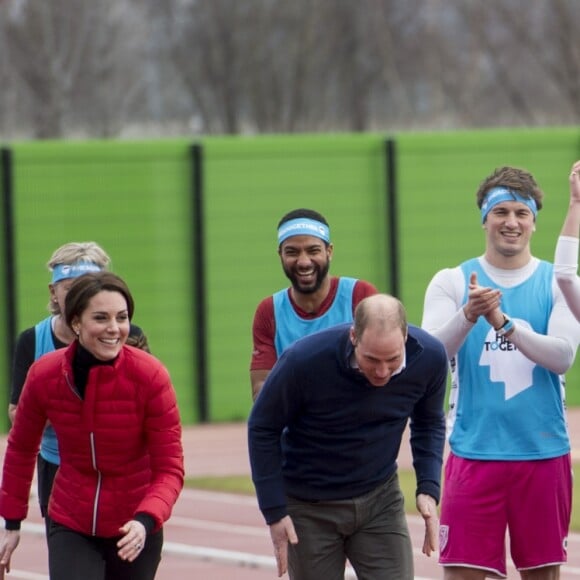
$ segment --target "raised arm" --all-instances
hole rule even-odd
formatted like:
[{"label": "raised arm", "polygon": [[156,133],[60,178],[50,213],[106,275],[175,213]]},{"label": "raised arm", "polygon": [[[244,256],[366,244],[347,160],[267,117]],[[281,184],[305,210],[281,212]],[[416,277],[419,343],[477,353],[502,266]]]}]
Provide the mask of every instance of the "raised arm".
[{"label": "raised arm", "polygon": [[580,281],[577,275],[578,263],[580,216],[580,161],[576,161],[573,165],[569,176],[570,192],[569,206],[556,247],[554,262],[554,271],[556,280],[569,307],[576,319],[580,321]]},{"label": "raised arm", "polygon": [[580,160],[573,164],[569,178],[570,190],[570,201],[568,210],[562,227],[561,234],[562,236],[579,237],[580,220]]}]

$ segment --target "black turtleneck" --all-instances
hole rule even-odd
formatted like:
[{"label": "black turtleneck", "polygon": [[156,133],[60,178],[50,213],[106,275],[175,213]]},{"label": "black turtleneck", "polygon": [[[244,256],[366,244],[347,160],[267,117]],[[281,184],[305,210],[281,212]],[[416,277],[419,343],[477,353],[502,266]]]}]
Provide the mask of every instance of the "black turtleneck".
[{"label": "black turtleneck", "polygon": [[75,386],[81,398],[84,399],[84,395],[89,373],[91,368],[98,365],[112,365],[117,358],[105,361],[98,359],[84,347],[79,342],[72,363]]}]

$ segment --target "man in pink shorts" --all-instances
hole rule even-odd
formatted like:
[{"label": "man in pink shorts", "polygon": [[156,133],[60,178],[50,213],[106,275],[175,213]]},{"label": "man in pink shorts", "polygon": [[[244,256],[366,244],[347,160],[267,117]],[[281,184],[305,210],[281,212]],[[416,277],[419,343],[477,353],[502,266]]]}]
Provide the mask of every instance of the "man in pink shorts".
[{"label": "man in pink shorts", "polygon": [[440,563],[445,567],[444,580],[481,580],[486,577],[506,578],[506,529],[512,559],[524,580],[550,580],[559,578],[560,565],[565,562],[571,507],[572,478],[569,440],[565,415],[563,375],[573,363],[580,335],[580,326],[570,312],[553,276],[553,265],[532,256],[529,243],[535,229],[537,212],[541,209],[543,194],[530,172],[512,167],[501,167],[483,181],[476,195],[486,239],[485,255],[466,261],[454,269],[443,269],[434,276],[426,292],[422,326],[444,343],[451,364],[452,378],[448,432],[451,452],[445,467],[440,526]]}]

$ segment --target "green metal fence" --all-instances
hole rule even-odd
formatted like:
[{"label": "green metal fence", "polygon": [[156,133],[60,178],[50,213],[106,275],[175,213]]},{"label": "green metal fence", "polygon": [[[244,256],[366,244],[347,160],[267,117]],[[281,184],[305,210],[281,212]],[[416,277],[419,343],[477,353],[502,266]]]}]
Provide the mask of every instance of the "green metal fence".
[{"label": "green metal fence", "polygon": [[[533,242],[534,255],[551,260],[568,199],[567,175],[572,161],[580,157],[580,133],[577,128],[546,130],[494,131],[384,135],[320,135],[206,138],[193,145],[187,140],[132,142],[39,142],[4,145],[10,164],[9,179],[2,179],[0,219],[11,226],[1,238],[0,295],[5,313],[14,311],[13,331],[7,315],[0,329],[0,373],[8,386],[10,349],[16,333],[46,316],[48,273],[44,265],[55,248],[69,241],[97,240],[113,258],[113,270],[126,279],[136,298],[135,322],[146,331],[153,351],[169,368],[177,391],[184,422],[245,420],[251,405],[249,374],[252,317],[258,301],[287,284],[277,256],[276,225],[282,215],[293,208],[308,207],[321,211],[329,220],[335,251],[330,273],[366,278],[383,291],[396,290],[408,308],[410,322],[420,323],[424,290],[435,271],[484,252],[484,239],[474,198],[479,182],[498,165],[519,165],[532,171],[547,194]],[[569,403],[580,404],[578,364],[568,375]],[[0,405],[7,401],[7,388],[0,392]],[[8,175],[3,161],[2,176]],[[13,290],[15,305],[9,302]]]}]

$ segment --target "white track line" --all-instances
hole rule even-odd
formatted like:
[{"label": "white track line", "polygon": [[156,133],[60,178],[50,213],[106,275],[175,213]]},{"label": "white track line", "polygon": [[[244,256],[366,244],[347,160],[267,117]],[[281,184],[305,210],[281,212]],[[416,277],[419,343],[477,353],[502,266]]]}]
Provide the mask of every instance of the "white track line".
[{"label": "white track line", "polygon": [[[166,541],[163,548],[163,552],[169,555],[176,555],[185,556],[201,560],[246,567],[276,569],[276,563],[273,557],[254,554],[250,553],[233,551]],[[215,522],[173,516],[167,524],[173,523],[179,526],[223,531],[227,530],[245,534],[264,536],[264,529],[253,526],[238,526],[226,525]],[[48,576],[40,574],[31,573],[19,570],[12,570],[9,577],[20,580],[48,580]],[[44,524],[22,522],[22,532],[37,535],[44,535],[45,531]],[[562,565],[562,571],[568,574],[580,577],[580,568],[567,565]],[[574,533],[568,537],[568,542],[580,543],[580,534]],[[356,577],[351,569],[347,568],[345,580],[356,580]],[[408,516],[413,524],[422,523],[422,519],[418,516]],[[435,580],[429,578],[415,577],[415,580]],[[419,549],[412,550],[416,556],[421,554]],[[233,499],[237,496],[226,494],[219,494],[220,496],[227,495]]]},{"label": "white track line", "polygon": [[[240,567],[260,568],[276,570],[276,562],[274,557],[266,556],[259,556],[249,553],[195,546],[172,542],[165,542],[164,547],[164,553],[193,557],[207,561],[213,561]],[[352,580],[356,580],[356,576],[351,568],[347,568],[345,574],[345,579]],[[415,580],[434,580],[427,578],[419,577],[415,577]]]}]

